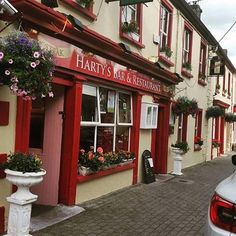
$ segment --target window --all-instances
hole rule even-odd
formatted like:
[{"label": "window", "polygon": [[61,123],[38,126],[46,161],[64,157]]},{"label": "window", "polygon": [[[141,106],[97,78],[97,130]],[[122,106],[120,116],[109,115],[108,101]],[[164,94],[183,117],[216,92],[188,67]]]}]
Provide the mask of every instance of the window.
[{"label": "window", "polygon": [[232,74],[228,73],[228,97],[232,96],[231,95],[231,75]]},{"label": "window", "polygon": [[199,68],[199,79],[205,80],[206,74],[206,46],[203,42],[201,43],[200,52]]},{"label": "window", "polygon": [[32,101],[32,110],[31,114],[30,131],[29,146],[30,148],[43,149],[43,144],[44,128],[45,110],[45,100],[43,99],[37,99]]},{"label": "window", "polygon": [[130,5],[122,7],[121,8],[120,27],[120,33],[121,37],[122,37],[137,44],[142,47],[144,46],[142,44],[141,46],[142,40],[141,34],[142,30],[142,18],[141,20],[142,14],[142,4],[137,4],[133,5]]},{"label": "window", "polygon": [[88,151],[92,145],[95,151],[97,147],[102,146],[105,152],[116,151],[122,150],[129,151],[130,145],[130,135],[132,124],[132,98],[131,94],[119,91],[104,87],[98,87],[87,85],[83,85],[82,106],[80,141],[80,147]]},{"label": "window", "polygon": [[158,105],[157,104],[149,103],[142,103],[141,110],[141,123],[140,128],[146,129],[150,129],[157,128],[158,109]]},{"label": "window", "polygon": [[172,8],[169,4],[164,1],[163,0],[161,5],[160,12],[160,51],[163,51],[167,49],[167,48],[171,48],[171,38],[172,20]]},{"label": "window", "polygon": [[182,142],[187,140],[187,131],[188,115],[186,114],[181,114],[180,116],[179,114],[178,125],[178,135],[177,140],[178,142]]},{"label": "window", "polygon": [[185,28],[184,33],[183,49],[183,65],[187,64],[185,63],[190,63],[191,65],[191,58],[190,49],[191,33],[188,29]]},{"label": "window", "polygon": [[[202,109],[199,109],[197,115],[196,113],[195,122],[194,137],[194,144],[199,144],[200,140],[202,140],[201,136],[202,134]],[[200,146],[202,145],[201,143]]]},{"label": "window", "polygon": [[61,1],[70,6],[74,9],[78,11],[78,12],[82,14],[86,17],[91,20],[95,20],[97,15],[93,14],[93,5],[95,1],[91,0],[61,0]]}]

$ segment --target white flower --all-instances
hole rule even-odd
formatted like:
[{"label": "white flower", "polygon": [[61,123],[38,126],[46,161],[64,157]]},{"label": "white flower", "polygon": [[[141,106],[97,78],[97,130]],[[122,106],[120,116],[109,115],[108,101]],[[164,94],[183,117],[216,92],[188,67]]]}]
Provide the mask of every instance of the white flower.
[{"label": "white flower", "polygon": [[16,76],[15,76],[11,78],[11,82],[19,83],[17,82],[19,82]]},{"label": "white flower", "polygon": [[0,52],[0,60],[4,57],[4,53],[2,52]]},{"label": "white flower", "polygon": [[54,97],[54,96],[53,92],[50,92],[48,93],[49,97]]},{"label": "white flower", "polygon": [[47,96],[43,94],[42,93],[41,98],[45,98]]},{"label": "white flower", "polygon": [[9,64],[13,64],[13,60],[11,59],[9,59],[8,62]]},{"label": "white flower", "polygon": [[33,56],[35,57],[33,58],[39,58],[40,54],[39,52],[34,52]]},{"label": "white flower", "polygon": [[31,62],[31,64],[30,64],[32,68],[35,68],[37,66],[35,62]]},{"label": "white flower", "polygon": [[5,70],[5,75],[10,75],[10,71],[9,70]]}]

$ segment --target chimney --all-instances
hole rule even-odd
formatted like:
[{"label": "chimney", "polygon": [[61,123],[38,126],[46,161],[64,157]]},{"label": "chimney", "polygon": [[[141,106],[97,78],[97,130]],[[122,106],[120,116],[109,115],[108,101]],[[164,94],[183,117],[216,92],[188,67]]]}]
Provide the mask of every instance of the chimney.
[{"label": "chimney", "polygon": [[191,8],[195,13],[200,20],[201,17],[202,9],[200,7],[195,1],[194,3],[190,5]]}]

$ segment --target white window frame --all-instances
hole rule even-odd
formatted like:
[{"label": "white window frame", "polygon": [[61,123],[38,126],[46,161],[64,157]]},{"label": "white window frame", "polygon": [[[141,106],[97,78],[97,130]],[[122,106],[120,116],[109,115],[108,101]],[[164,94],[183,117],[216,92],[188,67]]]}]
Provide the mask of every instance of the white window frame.
[{"label": "white window frame", "polygon": [[[134,20],[135,21],[138,23],[137,20],[138,20],[137,9],[138,11],[137,5],[127,5],[129,6],[124,6],[122,10],[122,23],[127,22],[129,23]],[[132,12],[134,12],[135,17],[134,18],[136,19],[132,19]]]},{"label": "white window frame", "polygon": [[[161,5],[160,24],[160,49],[164,48],[164,47],[168,46],[168,35],[169,31],[170,17],[170,11],[165,6]],[[167,44],[163,45],[163,37],[166,36],[166,43]],[[167,25],[167,28],[165,32],[165,29],[165,25]],[[166,18],[164,17],[167,16]]]},{"label": "white window frame", "polygon": [[190,64],[189,52],[190,54],[190,34],[189,29],[188,31],[185,27],[184,32],[183,48],[183,63],[189,62]]}]

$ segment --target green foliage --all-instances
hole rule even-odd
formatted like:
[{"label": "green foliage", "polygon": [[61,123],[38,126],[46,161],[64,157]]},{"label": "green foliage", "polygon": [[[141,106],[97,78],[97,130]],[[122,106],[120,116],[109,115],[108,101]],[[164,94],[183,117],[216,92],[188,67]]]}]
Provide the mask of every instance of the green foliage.
[{"label": "green foliage", "polygon": [[182,64],[183,68],[185,68],[190,71],[192,70],[192,66],[191,63],[187,62],[185,62],[184,64],[183,62],[183,66]]},{"label": "green foliage", "polygon": [[196,100],[194,99],[191,100],[186,97],[187,96],[181,96],[183,97],[179,97],[176,102],[173,106],[172,108],[173,112],[177,115],[184,114],[191,114],[193,117],[198,111],[198,104]]},{"label": "green foliage", "polygon": [[160,49],[160,52],[164,52],[167,57],[170,58],[172,56],[173,52],[170,47],[169,48],[166,44],[166,46]]},{"label": "green foliage", "polygon": [[122,27],[122,32],[125,33],[137,33],[139,29],[138,26],[137,22],[135,21],[132,21],[128,22],[123,22]]},{"label": "green foliage", "polygon": [[85,8],[87,8],[92,4],[94,3],[93,0],[76,0],[77,3],[81,5],[84,5]]},{"label": "green foliage", "polygon": [[42,162],[40,158],[36,155],[34,154],[30,154],[18,152],[16,153],[12,153],[8,155],[7,161],[0,166],[1,169],[9,169],[11,170],[25,173],[26,172],[37,172],[41,171],[42,166]]},{"label": "green foliage", "polygon": [[54,67],[53,59],[53,55],[51,51],[42,48],[38,41],[29,37],[25,32],[15,31],[10,34],[2,38],[0,42],[0,83],[7,85],[10,89],[12,93],[18,96],[22,96],[26,100],[34,99],[37,97],[53,96],[51,89],[52,74]]},{"label": "green foliage", "polygon": [[213,106],[209,107],[206,111],[206,118],[208,119],[212,117],[216,118],[222,116],[224,116],[224,109],[223,109],[218,106]]},{"label": "green foliage", "polygon": [[185,141],[181,141],[183,142],[175,142],[177,143],[170,145],[173,147],[178,148],[184,152],[185,153],[187,153],[189,150],[190,149],[188,143]]},{"label": "green foliage", "polygon": [[230,123],[235,122],[236,122],[236,115],[234,113],[228,112],[230,113],[226,113],[225,116],[225,121]]}]

